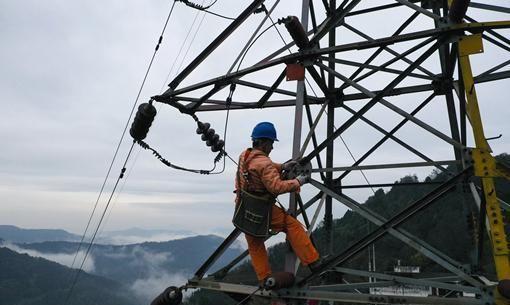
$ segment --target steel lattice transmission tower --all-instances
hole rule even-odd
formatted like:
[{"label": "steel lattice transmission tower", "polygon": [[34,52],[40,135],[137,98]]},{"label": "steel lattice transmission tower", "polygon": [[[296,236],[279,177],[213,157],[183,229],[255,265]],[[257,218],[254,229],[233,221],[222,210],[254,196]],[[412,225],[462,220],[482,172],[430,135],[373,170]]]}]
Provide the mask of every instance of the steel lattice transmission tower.
[{"label": "steel lattice transmission tower", "polygon": [[[290,212],[303,216],[306,225],[311,226],[307,212],[325,207],[324,225],[329,261],[319,272],[313,273],[300,280],[294,288],[271,292],[258,290],[257,295],[292,302],[309,299],[372,304],[408,303],[414,304],[505,304],[509,301],[500,294],[510,294],[507,288],[510,272],[509,252],[502,210],[509,208],[498,199],[494,184],[494,177],[510,178],[510,171],[495,160],[483,128],[476,88],[482,84],[497,84],[502,88],[509,85],[510,41],[508,37],[510,8],[494,5],[490,0],[483,3],[461,0],[405,0],[383,1],[355,0],[303,0],[300,21],[306,33],[305,39],[296,32],[290,33],[294,40],[283,47],[265,55],[254,65],[233,71],[240,58],[235,60],[228,73],[182,86],[183,81],[264,4],[264,0],[254,0],[185,68],[171,82],[167,91],[152,99],[176,108],[183,113],[191,115],[201,112],[286,107],[295,108],[293,157],[303,156],[303,163],[312,163],[314,195],[309,198],[291,197]],[[484,230],[478,234],[478,246],[473,250],[479,254],[483,247],[484,235],[489,237],[498,282],[489,281],[475,269],[460,263],[402,227],[408,219],[426,209],[434,209],[433,203],[461,185],[475,200],[464,202],[466,210],[475,210],[477,225]],[[348,184],[348,177],[359,170],[433,167],[447,177],[429,193],[387,219],[346,195],[344,191],[368,186]],[[385,236],[391,236],[449,272],[447,278],[424,278],[398,277],[372,271],[347,269],[341,266]],[[195,274],[185,287],[216,290],[230,293],[251,294],[253,286],[222,282],[229,271],[246,256],[247,252],[214,274],[204,277],[211,266],[241,233],[235,229]],[[332,253],[334,238],[332,233],[333,205],[342,204],[371,223],[373,229],[366,233],[360,232],[360,240],[339,253]],[[335,142],[360,124],[380,135],[351,166],[335,167]],[[460,292],[449,298],[375,295],[363,293],[363,289],[387,286],[388,282],[406,285],[419,285]],[[375,278],[379,281],[365,281],[347,284],[343,282],[323,287],[309,285],[325,270],[334,270],[360,278]],[[391,163],[367,164],[379,151],[381,146],[389,143],[401,148],[412,156],[411,160]],[[434,145],[429,152],[416,148],[398,135],[409,126],[435,139]],[[255,101],[238,100],[226,101],[216,97],[233,85],[257,90],[260,94]],[[250,76],[271,69],[280,69],[270,83],[245,80]],[[485,60],[474,69],[471,63],[472,59],[485,57],[484,47],[496,48],[502,56]],[[298,80],[295,90],[284,89],[284,78],[296,76],[295,71],[305,71],[306,80]],[[484,11],[502,16],[501,20],[475,20],[471,15],[472,10]],[[433,117],[420,116],[420,112],[433,102],[443,108]],[[392,27],[399,19],[404,19],[391,32],[380,36],[372,36],[371,28]],[[434,126],[433,120],[443,115],[448,123],[446,130]],[[378,115],[394,122],[377,123],[370,115],[375,108]],[[450,155],[449,159],[438,160],[434,150],[440,150]],[[400,103],[396,100],[421,101],[414,108]],[[294,271],[295,261],[288,255],[286,269]],[[335,117],[341,113],[348,117],[335,127]],[[278,0],[268,4],[268,15],[279,4]],[[247,49],[260,30],[259,26],[242,51]],[[391,187],[395,183],[377,183],[371,187]],[[480,256],[474,255],[471,267],[478,264]],[[462,293],[476,294],[477,298],[463,297]],[[317,129],[323,121],[327,131]],[[371,20],[388,20],[386,25]],[[473,183],[472,177],[477,177],[480,183]],[[261,24],[269,22],[266,15]]]}]

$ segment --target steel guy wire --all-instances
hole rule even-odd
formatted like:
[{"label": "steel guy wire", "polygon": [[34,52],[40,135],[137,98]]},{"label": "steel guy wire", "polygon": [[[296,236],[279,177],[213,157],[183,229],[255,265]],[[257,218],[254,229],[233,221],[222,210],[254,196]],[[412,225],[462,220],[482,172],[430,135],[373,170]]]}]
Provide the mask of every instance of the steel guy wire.
[{"label": "steel guy wire", "polygon": [[[113,207],[119,200],[120,193],[122,193],[129,177],[134,167],[137,162],[139,157],[142,150],[142,146],[139,146],[133,162],[116,196],[108,213],[104,223],[106,224],[110,217]],[[162,85],[161,90],[160,88],[160,93],[163,92],[165,87],[178,59],[191,32],[198,16],[201,11],[198,10],[184,40],[180,46],[178,54],[175,58],[165,80]],[[101,236],[105,226],[103,226],[98,236]],[[159,113],[163,105],[161,103],[158,108],[158,113]],[[190,41],[190,46],[193,44],[194,38]],[[196,29],[197,33],[201,26],[199,25]],[[176,72],[178,73],[180,70],[180,66]],[[206,1],[202,1],[202,5]],[[216,1],[211,4],[212,6]]]},{"label": "steel guy wire", "polygon": [[133,142],[131,146],[127,156],[123,164],[120,175],[118,177],[101,216],[94,232],[88,246],[82,261],[76,273],[73,281],[69,290],[64,304],[67,304],[70,298],[78,280],[81,272],[88,256],[91,251],[96,237],[103,220],[105,216],[112,199],[115,193],[117,187],[120,181],[124,176],[126,169],[126,165],[129,159],[134,147],[135,142]]},{"label": "steel guy wire", "polygon": [[111,204],[111,208],[110,208],[106,217],[103,223],[105,224],[100,228],[99,234],[98,232],[98,237],[102,236],[106,225],[109,221],[113,208],[117,203],[121,194],[123,191],[128,179],[129,178],[136,163],[140,155],[142,147],[138,147],[136,150],[136,154],[134,159],[132,163],[124,177],[123,182]]},{"label": "steel guy wire", "polygon": [[[185,60],[188,54],[190,49],[193,44],[198,33],[205,18],[206,14],[203,14],[201,19],[193,36],[186,50],[178,68],[177,71],[180,71]],[[195,23],[195,21],[199,14],[199,11],[198,11],[195,17],[193,24]],[[202,1],[205,2],[205,1],[206,0]]]},{"label": "steel guy wire", "polygon": [[[239,63],[236,71],[239,71],[241,64],[249,50],[260,37],[271,28],[274,27],[285,45],[287,45],[285,41],[285,40],[280,32],[277,27],[277,23],[274,22],[269,11],[265,10],[265,11],[272,24],[265,29],[253,40],[244,53]],[[291,55],[292,53],[288,48],[287,50]]]},{"label": "steel guy wire", "polygon": [[171,7],[170,11],[166,19],[162,30],[155,48],[146,71],[143,80],[139,89],[127,121],[120,138],[116,148],[110,164],[105,178],[100,189],[100,191],[95,203],[92,211],[88,220],[86,227],[82,236],[72,263],[71,269],[76,261],[77,256],[84,241],[92,219],[94,215],[108,179],[122,143],[128,126],[139,99],[147,78],[149,72],[151,68],[156,54],[162,42],[164,34],[175,5],[175,1]]},{"label": "steel guy wire", "polygon": [[[355,158],[347,144],[341,135],[339,137],[344,145],[349,154],[355,163],[356,162],[357,162],[356,158]],[[375,195],[375,192],[363,170],[360,170],[360,172],[367,184]],[[308,85],[312,91],[315,96],[316,97],[318,96],[308,80],[306,79],[305,79]],[[333,126],[336,131],[337,129],[335,125],[334,124]],[[327,110],[325,110],[325,113],[328,114]]]},{"label": "steel guy wire", "polygon": [[[197,19],[200,12],[201,11],[197,11],[193,20],[192,24],[188,30],[185,38],[179,49],[178,53],[173,62],[160,91],[163,91],[164,87],[168,84],[168,80],[173,71],[176,64],[189,37]],[[177,71],[177,73],[179,72],[180,68],[180,66]],[[204,4],[205,0],[201,3]],[[175,72],[174,75],[176,74]]]},{"label": "steel guy wire", "polygon": [[211,14],[215,16],[220,17],[224,19],[231,20],[236,20],[236,18],[226,16],[218,13],[212,12],[208,10],[202,10],[206,13]]},{"label": "steel guy wire", "polygon": [[[230,105],[231,107],[232,97],[235,90],[235,83],[232,83],[230,87],[230,91],[226,101],[227,112],[226,115],[224,128],[223,139],[224,143],[223,148],[223,155],[227,156],[226,148],[227,140],[227,132],[229,119]],[[213,174],[220,174],[224,172],[226,167],[226,158],[224,157],[223,162],[223,166],[222,170]]]},{"label": "steel guy wire", "polygon": [[276,25],[274,24],[272,24],[269,26],[260,33],[252,42],[246,50],[243,55],[238,65],[236,72],[239,71],[241,65],[245,57],[249,50],[260,37],[272,27]]}]

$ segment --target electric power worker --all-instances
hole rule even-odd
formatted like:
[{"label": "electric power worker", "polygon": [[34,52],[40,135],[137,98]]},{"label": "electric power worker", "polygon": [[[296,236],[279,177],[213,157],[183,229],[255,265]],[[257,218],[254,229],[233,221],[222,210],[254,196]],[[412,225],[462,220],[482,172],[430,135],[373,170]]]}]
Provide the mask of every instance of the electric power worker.
[{"label": "electric power worker", "polygon": [[252,264],[260,284],[264,286],[265,281],[271,276],[272,272],[264,242],[266,236],[280,232],[284,232],[293,250],[303,265],[308,265],[313,272],[320,264],[318,252],[313,245],[302,224],[294,217],[286,213],[284,209],[275,204],[275,198],[282,193],[299,192],[301,186],[309,181],[309,176],[299,175],[295,179],[287,180],[282,180],[282,170],[288,171],[298,163],[294,160],[281,164],[273,162],[269,157],[274,142],[278,141],[275,126],[269,122],[261,122],[255,126],[251,134],[252,146],[241,153],[235,181],[236,197],[236,211],[233,222],[235,226],[245,233],[249,253],[251,257]]}]

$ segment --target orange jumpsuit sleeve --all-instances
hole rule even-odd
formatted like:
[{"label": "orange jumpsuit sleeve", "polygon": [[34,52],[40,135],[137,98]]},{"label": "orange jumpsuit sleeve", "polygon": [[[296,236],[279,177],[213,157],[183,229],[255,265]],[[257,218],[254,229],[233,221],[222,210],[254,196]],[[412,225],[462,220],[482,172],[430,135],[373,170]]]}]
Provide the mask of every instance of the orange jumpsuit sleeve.
[{"label": "orange jumpsuit sleeve", "polygon": [[272,164],[276,169],[278,172],[279,173],[283,172],[282,171],[282,164],[278,163],[272,162]]},{"label": "orange jumpsuit sleeve", "polygon": [[292,192],[300,192],[300,185],[297,179],[287,180],[282,180],[280,174],[281,168],[281,164],[275,164],[272,162],[268,163],[262,168],[261,175],[261,180],[267,190],[274,195],[278,195],[283,193]]}]

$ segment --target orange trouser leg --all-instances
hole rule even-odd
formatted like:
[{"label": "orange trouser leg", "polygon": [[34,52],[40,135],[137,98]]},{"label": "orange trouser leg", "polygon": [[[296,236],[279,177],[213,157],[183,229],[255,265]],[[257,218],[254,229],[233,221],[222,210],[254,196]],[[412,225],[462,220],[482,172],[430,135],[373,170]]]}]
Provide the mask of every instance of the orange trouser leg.
[{"label": "orange trouser leg", "polygon": [[282,209],[276,206],[273,206],[272,213],[272,229],[279,232],[281,231],[285,232],[293,250],[297,257],[299,258],[303,265],[307,265],[319,259],[319,254],[313,245],[302,224],[294,217],[285,213]]},{"label": "orange trouser leg", "polygon": [[248,249],[251,259],[252,265],[256,273],[258,280],[261,281],[263,280],[271,274],[271,268],[269,262],[267,252],[264,243],[264,239],[255,237],[245,234],[245,237],[248,245]]},{"label": "orange trouser leg", "polygon": [[[271,227],[274,232],[285,232],[293,250],[302,263],[302,264],[307,265],[315,261],[319,258],[319,254],[315,248],[301,223],[293,217],[285,213],[285,211],[279,207],[273,205],[272,212],[272,216]],[[258,238],[245,234],[248,245],[248,250],[251,258],[253,269],[254,267],[258,279],[262,280],[271,275],[271,268],[269,262],[268,257],[263,238]]]}]

